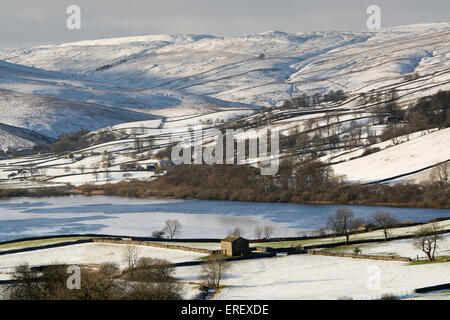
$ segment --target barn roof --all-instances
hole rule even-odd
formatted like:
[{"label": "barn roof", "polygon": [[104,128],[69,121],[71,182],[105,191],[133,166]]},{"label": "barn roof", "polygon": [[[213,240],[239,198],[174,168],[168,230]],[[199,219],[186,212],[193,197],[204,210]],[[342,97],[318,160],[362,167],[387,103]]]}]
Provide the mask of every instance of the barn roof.
[{"label": "barn roof", "polygon": [[241,237],[237,236],[229,236],[227,237],[223,240],[221,241],[224,242],[234,242],[239,239],[241,239],[246,240]]}]

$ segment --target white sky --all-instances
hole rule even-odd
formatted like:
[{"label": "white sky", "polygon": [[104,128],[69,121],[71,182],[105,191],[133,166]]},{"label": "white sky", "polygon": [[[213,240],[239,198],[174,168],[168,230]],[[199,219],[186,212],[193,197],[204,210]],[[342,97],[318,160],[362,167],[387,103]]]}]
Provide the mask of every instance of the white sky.
[{"label": "white sky", "polygon": [[[382,27],[431,22],[447,22],[450,11],[450,0],[442,0],[294,0],[135,0],[0,0],[0,48],[69,42],[87,39],[153,34],[197,34],[234,35],[251,34],[274,30],[289,32],[335,30],[363,31],[366,27],[366,8],[372,4],[380,5],[382,12]],[[71,4],[80,5],[82,12],[82,29],[69,31],[66,27],[66,8]]]}]

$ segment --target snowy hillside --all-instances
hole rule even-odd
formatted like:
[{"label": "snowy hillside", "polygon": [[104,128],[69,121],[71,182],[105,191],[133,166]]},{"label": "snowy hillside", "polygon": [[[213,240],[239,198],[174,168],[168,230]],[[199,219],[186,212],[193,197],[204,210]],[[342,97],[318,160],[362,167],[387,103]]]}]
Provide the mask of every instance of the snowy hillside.
[{"label": "snowy hillside", "polygon": [[410,174],[416,171],[425,169],[438,163],[444,162],[450,160],[450,148],[448,148],[450,139],[450,128],[446,128],[417,138],[385,149],[376,153],[364,157],[351,160],[334,165],[333,168],[337,174],[346,176],[348,180],[354,181],[373,182],[393,178],[397,176],[404,175],[406,180]]},{"label": "snowy hillside", "polygon": [[433,86],[445,87],[448,83],[448,72],[450,49],[450,23],[417,25],[387,29],[376,32],[315,32],[291,34],[275,31],[255,35],[234,37],[195,36],[188,35],[136,37],[87,41],[57,45],[36,47],[28,49],[13,49],[0,51],[0,58],[14,63],[61,72],[67,75],[124,88],[143,90],[169,90],[216,98],[227,101],[266,106],[274,105],[285,99],[304,92],[325,92],[330,89],[361,92],[401,83],[405,74],[416,72],[424,78],[406,86],[402,86],[402,90],[411,91],[419,87],[424,90]]},{"label": "snowy hillside", "polygon": [[[363,100],[370,95],[385,94],[392,89],[396,90],[399,105],[404,109],[421,98],[450,88],[450,23],[405,26],[371,32],[313,32],[290,34],[274,31],[248,36],[220,37],[204,35],[156,35],[87,41],[29,48],[0,50],[0,150],[48,143],[62,134],[82,129],[94,131],[110,126],[117,133],[125,128],[125,135],[114,143],[92,147],[89,152],[120,152],[113,168],[120,173],[120,164],[133,160],[120,158],[134,152],[133,130],[139,129],[139,139],[152,141],[140,155],[145,158],[168,146],[172,131],[188,134],[191,126],[200,123],[216,127],[244,117],[258,128],[280,129],[284,136],[304,131],[323,139],[336,135],[338,143],[320,153],[321,158],[333,164],[336,172],[354,181],[377,181],[417,173],[448,159],[448,129],[422,137],[411,135],[415,139],[390,148],[382,142],[380,152],[357,159],[371,143],[369,134],[381,134],[387,124],[375,119],[373,102]],[[331,90],[345,91],[346,99],[289,110],[278,108],[266,113],[264,107],[279,107],[286,100],[304,95],[325,94]],[[91,171],[78,173],[77,181],[68,178],[64,167],[58,167],[59,175],[49,169],[46,178],[61,182],[85,183],[93,180]],[[83,165],[93,170],[99,166],[102,158],[98,155]],[[351,146],[353,136],[359,136],[359,146]],[[79,170],[75,161],[72,170]]]},{"label": "snowy hillside", "polygon": [[84,128],[93,130],[120,123],[155,118],[150,115],[124,110],[119,111],[113,108],[101,105],[54,98],[44,97],[2,90],[0,90],[0,123],[27,129],[51,138],[57,138],[61,133],[77,131]]},{"label": "snowy hillside", "polygon": [[[241,104],[231,103],[206,96],[201,96],[168,90],[151,90],[137,91],[133,89],[125,89],[106,84],[75,79],[70,76],[55,72],[0,61],[0,124],[17,127],[41,135],[46,139],[59,137],[63,133],[68,133],[82,129],[95,130],[117,124],[147,120],[173,115],[177,116],[197,114],[201,115],[228,109],[245,110],[253,109]],[[44,142],[17,135],[8,130],[8,136],[2,136],[0,140],[0,149],[5,150],[9,147],[30,147],[39,142]]]}]

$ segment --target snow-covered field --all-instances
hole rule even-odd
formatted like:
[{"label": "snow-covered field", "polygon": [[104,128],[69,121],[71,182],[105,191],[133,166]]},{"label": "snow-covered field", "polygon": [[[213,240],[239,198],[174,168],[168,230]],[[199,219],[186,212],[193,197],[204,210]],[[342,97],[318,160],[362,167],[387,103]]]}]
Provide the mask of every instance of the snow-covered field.
[{"label": "snow-covered field", "polygon": [[[264,259],[233,262],[229,274],[229,278],[222,282],[225,287],[215,298],[221,300],[238,300],[265,299],[284,300],[307,299],[336,299],[344,297],[350,297],[354,299],[378,299],[384,294],[405,295],[410,293],[417,288],[450,282],[450,272],[449,263],[443,263],[427,265],[409,265],[403,262],[398,262],[367,260],[321,256],[299,255],[292,255]],[[200,273],[200,267],[182,267],[177,269],[177,277],[183,280],[190,281],[196,281]]]},{"label": "snow-covered field", "polygon": [[[203,249],[214,250],[218,250],[222,247],[221,246],[219,242],[177,242],[176,245],[193,248]],[[157,242],[163,244],[174,245],[174,243],[172,242]]]},{"label": "snow-covered field", "polygon": [[[413,265],[403,262],[379,261],[347,258],[305,255],[290,255],[271,258],[231,262],[227,277],[221,284],[225,286],[214,298],[221,300],[288,299],[337,299],[341,298],[366,299],[378,299],[384,294],[393,294],[399,296],[409,295],[417,288],[441,284],[450,282],[449,262],[429,264]],[[70,264],[89,265],[109,262],[116,263],[122,268],[126,267],[124,256],[127,245],[90,243],[1,256],[0,262],[0,280],[10,279],[13,268],[19,264],[26,263],[35,266],[54,264]],[[165,259],[173,263],[198,260],[205,254],[141,246],[139,256]],[[193,299],[199,292],[193,283],[199,282],[201,266],[176,267],[176,277],[182,281],[187,282],[185,299]],[[363,247],[364,253],[398,253],[403,256],[412,252],[407,246],[412,247],[409,241],[395,241],[384,244],[371,244]],[[441,243],[439,254],[447,254],[450,248],[449,237]],[[441,299],[448,299],[447,295],[441,295]]]},{"label": "snow-covered field", "polygon": [[[256,121],[258,129],[279,130],[284,135],[308,130],[308,120],[314,123],[316,131],[333,129],[342,142],[352,126],[368,129],[358,137],[363,142],[373,132],[380,134],[387,124],[376,123],[367,102],[361,102],[361,94],[383,93],[396,88],[401,107],[407,107],[419,98],[450,89],[450,23],[434,23],[391,28],[372,32],[310,32],[289,34],[275,31],[252,35],[225,37],[205,35],[158,35],[86,41],[38,47],[0,50],[0,150],[28,148],[41,144],[48,145],[62,134],[84,129],[98,135],[104,129],[116,135],[116,140],[76,151],[73,158],[46,154],[0,159],[0,188],[32,188],[46,186],[97,184],[135,179],[151,181],[156,175],[145,166],[158,163],[154,153],[173,142],[170,135],[190,136],[192,127],[199,124],[212,128],[243,118]],[[0,241],[38,235],[97,233],[149,237],[153,231],[162,230],[166,219],[177,219],[182,223],[181,238],[223,238],[236,226],[243,228],[245,237],[252,238],[256,226],[272,225],[275,229],[273,236],[294,236],[298,231],[310,232],[323,226],[327,216],[339,207],[286,204],[227,203],[215,201],[188,201],[81,197],[21,199],[0,202]],[[295,255],[264,259],[233,262],[228,277],[216,299],[335,299],[346,297],[357,299],[376,299],[383,294],[408,295],[416,288],[450,282],[450,262],[418,265],[398,262],[304,255]],[[450,128],[413,133],[407,136],[374,144],[381,151],[360,157],[369,145],[346,150],[343,146],[321,152],[320,159],[333,163],[334,172],[352,181],[371,182],[386,179],[401,181],[425,181],[431,169],[410,173],[450,160]],[[90,243],[0,256],[0,279],[9,279],[13,268],[23,262],[35,266],[59,263],[88,265],[109,262],[125,267],[124,245]],[[265,107],[280,107],[284,101],[302,95],[325,94],[331,90],[343,90],[349,96],[339,103],[325,103],[299,110],[272,109],[268,112]],[[360,245],[364,254],[416,257],[425,255],[413,248],[411,240]],[[174,263],[197,260],[206,254],[141,246],[140,256],[164,259]],[[399,220],[427,221],[433,218],[450,216],[449,210],[405,209],[391,208]],[[198,282],[200,266],[177,268],[177,278],[187,282]],[[366,218],[382,207],[352,207],[356,215]],[[438,255],[450,256],[450,236],[446,235],[438,248]],[[219,243],[190,243],[177,244],[198,248],[219,249]],[[391,235],[414,233],[417,226],[392,230]],[[352,237],[382,238],[382,230]],[[199,290],[189,283],[186,298],[194,298]],[[136,165],[132,171],[120,167],[131,163]],[[254,136],[254,132],[243,132],[242,137]],[[441,225],[448,229],[450,221],[443,221]],[[330,125],[329,113],[336,113]]]},{"label": "snow-covered field", "polygon": [[[408,257],[414,259],[418,257],[421,259],[426,258],[426,254],[420,251],[413,247],[413,242],[410,238],[406,240],[390,241],[387,243],[375,243],[369,244],[355,245],[347,249],[342,249],[338,251],[343,252],[352,252],[352,247],[360,247],[362,254],[374,255],[389,256],[393,256]],[[441,256],[450,256],[450,235],[443,235],[443,239],[439,241],[439,246],[436,251],[436,257]]]},{"label": "snow-covered field", "polygon": [[365,182],[378,181],[403,174],[407,174],[450,159],[450,128],[446,128],[411,140],[364,157],[340,163],[333,166],[336,174],[346,176],[349,181],[361,181]]},{"label": "snow-covered field", "polygon": [[[109,244],[103,243],[87,243],[58,248],[54,248],[15,254],[1,256],[0,261],[0,277],[4,278],[8,278],[11,271],[14,267],[27,262],[31,266],[38,266],[54,264],[85,265],[108,263],[117,263],[122,269],[128,265],[124,256],[128,245]],[[137,246],[139,249],[139,257],[146,257],[164,259],[174,263],[189,261],[194,261],[206,255],[200,253],[169,249],[163,249],[154,247],[142,246]]]}]

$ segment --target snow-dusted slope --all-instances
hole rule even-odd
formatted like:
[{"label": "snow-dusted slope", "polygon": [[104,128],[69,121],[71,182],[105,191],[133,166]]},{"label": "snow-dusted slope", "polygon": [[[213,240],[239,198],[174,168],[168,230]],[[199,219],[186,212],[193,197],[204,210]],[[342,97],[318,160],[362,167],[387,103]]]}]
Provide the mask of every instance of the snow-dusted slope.
[{"label": "snow-dusted slope", "polygon": [[[0,123],[33,131],[49,137],[56,137],[63,132],[69,132],[84,127],[92,131],[113,124],[152,119],[158,117],[189,116],[193,114],[199,116],[231,110],[248,110],[256,107],[277,105],[286,99],[304,93],[311,94],[342,89],[352,95],[373,90],[397,89],[402,100],[408,100],[435,93],[438,89],[450,89],[450,23],[398,27],[372,32],[314,32],[291,34],[276,31],[247,36],[221,37],[198,35],[160,35],[94,40],[24,49],[12,49],[0,50],[0,90],[1,108]],[[16,143],[23,146],[34,143],[9,133],[0,143],[0,147]],[[405,74],[417,73],[419,78],[409,81],[405,81]]]},{"label": "snow-dusted slope", "polygon": [[450,160],[450,128],[446,128],[423,136],[401,144],[390,147],[370,155],[340,163],[333,166],[336,174],[341,175],[345,175],[348,179],[353,181],[370,182],[393,178],[400,175],[406,175],[415,171],[423,169],[445,161]]},{"label": "snow-dusted slope", "polygon": [[84,103],[73,101],[19,93],[10,91],[0,90],[0,123],[16,127],[33,131],[46,137],[57,138],[61,133],[77,131],[83,128],[93,130],[120,123],[149,119],[154,118],[150,115],[123,110],[118,110],[110,107],[89,103]]},{"label": "snow-dusted slope", "polygon": [[[388,85],[400,85],[412,95],[414,88],[429,88],[432,93],[438,87],[447,89],[450,48],[450,23],[407,26],[366,33],[347,32],[315,32],[292,34],[280,32],[269,32],[256,35],[233,37],[193,36],[153,36],[98,40],[22,49],[4,50],[0,52],[0,58],[12,62],[61,72],[97,82],[106,83],[123,88],[131,88],[141,90],[170,90],[217,98],[227,101],[269,106],[302,92],[316,93],[334,89],[341,89],[352,92],[361,92],[382,88]],[[404,85],[404,74],[418,72],[423,79]]]},{"label": "snow-dusted slope", "polygon": [[[148,90],[140,91],[132,89],[123,89],[111,85],[77,79],[61,73],[23,66],[11,63],[0,61],[0,125],[17,127],[17,131],[3,128],[0,140],[0,148],[5,150],[9,147],[31,147],[37,143],[45,143],[46,138],[56,138],[61,134],[83,129],[96,130],[107,126],[129,122],[148,120],[168,115],[172,113],[178,115],[207,113],[235,107],[239,109],[247,107],[242,105],[186,93],[167,90]],[[34,138],[29,134],[44,135],[44,140]],[[19,130],[32,131],[24,134]]]},{"label": "snow-dusted slope", "polygon": [[7,150],[8,146],[9,147],[13,148],[18,146],[26,148],[31,148],[37,144],[48,144],[52,140],[48,137],[33,131],[8,125],[0,122],[0,149]]},{"label": "snow-dusted slope", "polygon": [[[43,96],[106,105],[118,108],[138,111],[147,113],[152,112],[156,109],[161,109],[177,107],[210,107],[217,106],[230,107],[234,106],[241,107],[246,107],[243,105],[235,104],[205,96],[205,97],[177,91],[167,90],[136,90],[134,86],[130,88],[123,88],[105,83],[89,81],[78,77],[58,72],[50,72],[46,70],[0,61],[0,89],[2,89],[39,96]],[[128,74],[124,73],[122,78],[127,79]]]}]

